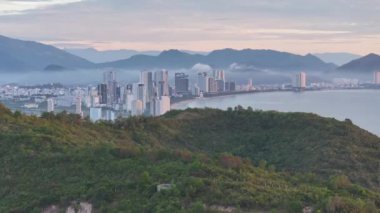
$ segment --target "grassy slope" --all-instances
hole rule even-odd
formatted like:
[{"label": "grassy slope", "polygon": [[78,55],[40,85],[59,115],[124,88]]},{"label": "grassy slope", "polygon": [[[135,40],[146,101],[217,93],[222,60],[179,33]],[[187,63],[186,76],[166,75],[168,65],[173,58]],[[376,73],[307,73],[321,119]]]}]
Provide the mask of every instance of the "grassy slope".
[{"label": "grassy slope", "polygon": [[314,172],[326,177],[336,174],[344,174],[350,177],[353,181],[378,190],[380,189],[380,139],[376,136],[353,125],[349,120],[342,122],[329,118],[322,118],[316,115],[301,113],[255,112],[250,112],[245,110],[226,112],[215,110],[199,110],[195,109],[184,112],[172,112],[166,116],[170,117],[168,125],[181,132],[180,140],[187,143],[189,148],[193,147],[213,153],[229,152],[235,155],[249,158],[255,162],[265,160],[279,168],[287,171]]},{"label": "grassy slope", "polygon": [[[127,211],[134,212],[166,212],[189,211],[198,212],[204,209],[204,205],[225,205],[249,209],[278,209],[291,212],[303,206],[310,205],[320,209],[329,210],[339,208],[366,212],[380,206],[380,196],[375,187],[370,190],[351,183],[344,175],[325,180],[314,174],[304,173],[304,171],[321,172],[323,176],[336,174],[336,170],[346,175],[356,183],[376,186],[376,182],[367,181],[367,177],[373,177],[379,171],[360,170],[363,174],[346,171],[345,167],[337,169],[340,163],[326,167],[312,165],[316,160],[324,162],[319,156],[327,150],[329,156],[341,160],[340,152],[328,146],[317,146],[311,152],[306,149],[311,144],[318,142],[325,144],[324,137],[359,149],[361,156],[357,157],[359,164],[363,158],[372,166],[378,159],[372,155],[378,152],[377,138],[351,125],[306,114],[290,114],[241,111],[224,112],[216,110],[202,110],[174,111],[161,118],[134,118],[111,124],[92,124],[70,115],[46,115],[44,119],[13,114],[0,105],[0,175],[0,212],[39,212],[42,207],[53,204],[64,205],[74,200],[82,200],[92,202],[97,210],[109,212]],[[300,171],[291,175],[286,172],[275,172],[271,166],[265,166],[262,162],[258,168],[256,162],[263,159],[284,170]],[[157,194],[155,187],[159,183],[174,183],[175,189]],[[344,137],[331,130],[342,126],[351,129]],[[304,143],[308,143],[295,154],[291,150]],[[357,144],[341,138],[355,138],[363,143]],[[311,129],[299,128],[296,134],[292,128],[313,125]],[[300,163],[296,161],[306,156],[311,160]],[[228,152],[246,157],[247,159],[225,154]],[[357,156],[349,152],[343,156]],[[318,147],[324,147],[323,151],[319,151]],[[367,144],[374,145],[370,150]],[[276,148],[287,149],[282,151]]]}]

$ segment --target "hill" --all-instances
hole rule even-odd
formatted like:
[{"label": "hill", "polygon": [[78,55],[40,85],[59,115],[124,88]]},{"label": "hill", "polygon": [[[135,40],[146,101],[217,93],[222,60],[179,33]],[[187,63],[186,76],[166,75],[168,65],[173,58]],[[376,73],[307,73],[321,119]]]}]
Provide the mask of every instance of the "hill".
[{"label": "hill", "polygon": [[[0,105],[0,193],[0,212],[40,212],[45,208],[60,208],[63,212],[69,205],[79,209],[79,204],[85,202],[100,212],[219,212],[225,210],[255,212],[300,212],[305,206],[326,212],[376,212],[380,207],[379,178],[379,138],[353,125],[348,121],[342,122],[310,114],[267,112],[245,110],[239,107],[225,111],[207,109],[197,110],[173,111],[159,118],[149,118],[137,117],[109,123],[90,123],[76,115],[44,113],[41,118],[14,113]],[[158,192],[157,185],[166,183],[169,189]]]},{"label": "hill", "polygon": [[[72,54],[88,60],[95,63],[102,63],[111,62],[119,60],[127,59],[133,56],[138,55],[157,56],[162,52],[157,50],[147,51],[140,51],[128,49],[112,50],[99,50],[92,48],[84,48],[86,49],[78,48],[72,49],[68,48],[70,49],[63,49],[66,51]],[[193,54],[207,54],[207,52],[193,51],[185,50],[181,50],[181,52]]]},{"label": "hill", "polygon": [[176,50],[163,51],[160,55],[156,56],[138,55],[130,57],[132,58],[102,64],[99,66],[108,67],[114,67],[130,69],[142,69],[163,68],[172,69],[185,68],[190,69],[196,64],[200,63],[209,65],[215,68],[219,68],[223,69],[230,68],[231,65],[237,65],[251,67],[262,70],[266,69],[296,71],[302,70],[311,71],[327,71],[335,69],[335,65],[326,63],[314,56],[310,54],[304,56],[270,50],[256,50],[248,49],[242,50],[224,49],[222,50],[215,50],[207,55],[191,54]]},{"label": "hill", "polygon": [[370,54],[361,58],[354,60],[346,64],[339,67],[338,70],[343,71],[363,72],[368,72],[379,71],[380,69],[380,56],[372,53],[373,54]]},{"label": "hill", "polygon": [[108,63],[100,64],[101,66],[106,67],[113,67],[129,69],[149,69],[158,68],[173,69],[190,68],[196,64],[200,61],[202,61],[203,55],[194,55],[176,50],[169,50],[161,52],[158,56],[142,55],[136,55],[131,57],[131,58]]},{"label": "hill", "polygon": [[100,51],[93,48],[80,49],[79,48],[75,49],[66,49],[64,50],[72,54],[88,60],[95,63],[102,63],[119,60],[126,59],[138,54],[151,55],[156,56],[154,55],[159,55],[160,51],[144,51],[140,52],[140,51],[126,49],[116,50],[110,50]]},{"label": "hill", "polygon": [[[103,68],[107,67],[129,69],[153,69],[157,68],[168,69],[189,69],[198,64],[206,64],[215,68],[226,69],[236,67],[244,68],[244,70],[256,70],[299,71],[331,71],[337,67],[333,64],[324,62],[313,55],[309,54],[304,56],[289,53],[270,50],[258,50],[246,49],[242,50],[226,49],[213,51],[208,54],[204,53],[200,54],[196,52],[173,50],[164,51],[158,54],[158,52],[141,52],[130,50],[102,51],[98,51],[94,49],[68,49],[69,52],[47,45],[31,41],[26,41],[0,36],[0,71],[23,71],[36,70],[40,71],[51,65],[63,67],[69,70],[81,68]],[[102,62],[119,58],[129,58],[114,61],[96,64],[80,57],[79,56],[89,59],[95,62]]]},{"label": "hill", "polygon": [[[186,119],[180,123],[176,122],[175,126],[181,133],[183,140],[191,144],[191,147],[212,153],[219,153],[228,152],[243,157],[247,157],[256,162],[264,160],[280,169],[285,171],[312,172],[326,177],[331,175],[342,174],[349,176],[353,181],[372,188],[380,189],[380,181],[378,177],[380,170],[379,164],[380,158],[375,156],[380,155],[380,139],[376,136],[353,125],[349,119],[343,123],[331,118],[322,118],[314,114],[294,113],[262,112],[235,111],[225,112],[215,110],[205,111],[193,109],[193,113],[197,115],[197,119]],[[184,117],[183,113],[179,113],[178,117]]]},{"label": "hill", "polygon": [[41,71],[45,69],[49,65],[53,64],[72,69],[73,68],[90,68],[94,66],[94,64],[86,60],[81,58],[49,45],[47,45],[31,41],[24,41],[16,39],[0,36],[0,71],[25,71],[36,70]]}]

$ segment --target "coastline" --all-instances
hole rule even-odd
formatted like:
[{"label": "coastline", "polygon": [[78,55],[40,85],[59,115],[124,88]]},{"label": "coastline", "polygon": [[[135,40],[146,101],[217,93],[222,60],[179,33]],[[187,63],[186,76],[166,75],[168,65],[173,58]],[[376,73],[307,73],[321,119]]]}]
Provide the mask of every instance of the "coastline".
[{"label": "coastline", "polygon": [[307,89],[300,91],[296,91],[292,89],[288,89],[280,90],[276,89],[270,90],[259,90],[245,91],[241,91],[230,93],[207,94],[203,97],[195,97],[195,96],[183,98],[173,99],[175,100],[171,102],[171,107],[173,107],[179,104],[183,104],[188,103],[194,100],[198,100],[200,99],[205,100],[220,97],[226,97],[238,95],[252,94],[265,93],[285,92],[289,92],[300,93],[307,92],[328,91],[335,91],[356,90],[379,90],[380,88],[379,88],[357,87],[359,88],[337,88],[311,89]]}]

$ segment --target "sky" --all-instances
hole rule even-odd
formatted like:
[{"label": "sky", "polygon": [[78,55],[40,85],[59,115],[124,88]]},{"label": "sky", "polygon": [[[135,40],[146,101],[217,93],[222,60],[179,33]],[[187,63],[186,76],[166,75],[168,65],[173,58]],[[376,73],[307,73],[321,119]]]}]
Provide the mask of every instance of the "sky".
[{"label": "sky", "polygon": [[380,0],[0,0],[0,34],[6,36],[28,40],[33,40],[63,48],[95,48],[99,50],[123,49],[150,50],[182,49],[198,51],[208,51],[216,49],[228,48],[243,49],[247,48],[260,49],[271,49],[302,54],[321,52],[349,52],[363,55],[370,53],[380,53]]}]

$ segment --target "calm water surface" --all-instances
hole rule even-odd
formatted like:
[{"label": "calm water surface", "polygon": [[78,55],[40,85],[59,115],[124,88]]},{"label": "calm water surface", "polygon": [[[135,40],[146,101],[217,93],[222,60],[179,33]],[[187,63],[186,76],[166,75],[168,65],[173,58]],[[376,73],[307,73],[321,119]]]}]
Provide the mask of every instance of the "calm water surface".
[{"label": "calm water surface", "polygon": [[250,106],[255,109],[268,110],[275,110],[285,112],[311,112],[326,117],[333,117],[342,121],[347,118],[351,119],[354,123],[362,128],[367,130],[380,136],[380,90],[334,90],[332,91],[318,91],[297,93],[293,92],[280,92],[262,93],[235,95],[220,97],[198,99],[175,104],[171,107],[176,109],[195,108],[203,108],[208,107],[212,108],[225,109],[239,105],[246,107]]}]

